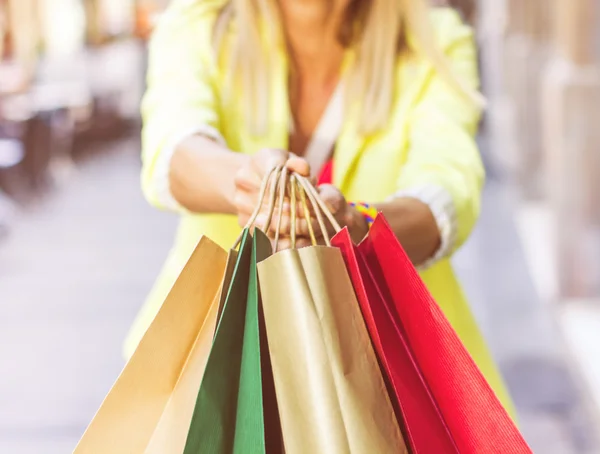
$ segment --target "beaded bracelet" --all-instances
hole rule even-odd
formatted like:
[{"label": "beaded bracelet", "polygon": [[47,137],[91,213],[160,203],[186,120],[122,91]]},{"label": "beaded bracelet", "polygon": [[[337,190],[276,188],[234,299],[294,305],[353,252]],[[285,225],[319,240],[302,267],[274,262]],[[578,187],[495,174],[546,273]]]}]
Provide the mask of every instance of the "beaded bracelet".
[{"label": "beaded bracelet", "polygon": [[351,202],[350,201],[349,205],[357,210],[366,220],[369,227],[370,228],[378,214],[378,212],[376,208],[366,203],[358,202],[359,203]]}]

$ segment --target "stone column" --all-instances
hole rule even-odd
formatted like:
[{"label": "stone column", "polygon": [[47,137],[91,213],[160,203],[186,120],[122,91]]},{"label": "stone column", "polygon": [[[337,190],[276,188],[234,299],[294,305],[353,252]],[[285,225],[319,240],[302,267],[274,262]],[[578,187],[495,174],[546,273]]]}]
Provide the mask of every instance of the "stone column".
[{"label": "stone column", "polygon": [[508,134],[514,137],[513,146],[514,173],[522,196],[527,199],[536,199],[543,196],[543,183],[536,172],[543,158],[543,152],[541,140],[540,103],[541,86],[540,81],[548,59],[548,39],[551,27],[548,15],[552,5],[552,0],[508,0],[508,12],[509,18],[506,43],[504,66],[507,92],[509,93],[512,118],[512,127]]},{"label": "stone column", "polygon": [[592,298],[600,295],[600,70],[594,45],[595,33],[593,26],[597,15],[595,0],[557,0],[554,38],[556,54],[549,65],[545,78],[542,107],[544,128],[544,140],[547,156],[547,185],[553,210],[557,244],[555,245],[558,259],[559,298]]},{"label": "stone column", "polygon": [[510,100],[506,90],[506,74],[504,70],[504,65],[508,19],[508,13],[507,0],[480,0],[478,4],[477,29],[478,43],[480,50],[480,65],[483,90],[488,102],[488,108],[486,113],[485,134],[488,140],[488,145],[485,149],[491,162],[506,172],[512,173],[517,166],[517,160],[511,144],[511,127],[512,121]]}]

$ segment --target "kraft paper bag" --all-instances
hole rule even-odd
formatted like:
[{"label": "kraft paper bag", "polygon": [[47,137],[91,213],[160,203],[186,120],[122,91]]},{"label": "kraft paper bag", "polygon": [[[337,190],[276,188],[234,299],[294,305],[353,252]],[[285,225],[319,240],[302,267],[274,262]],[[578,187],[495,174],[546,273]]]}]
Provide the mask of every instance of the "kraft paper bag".
[{"label": "kraft paper bag", "polygon": [[331,454],[397,453],[407,452],[379,365],[340,251],[334,248],[317,246],[294,250],[282,251],[258,264],[259,280],[285,450],[286,454],[324,453]]},{"label": "kraft paper bag", "polygon": [[220,317],[223,304],[229,289],[234,268],[237,258],[237,251],[232,250],[229,254],[222,286],[219,292],[219,296],[212,305],[206,321],[199,333],[185,366],[148,446],[144,454],[179,454],[183,452],[198,393],[212,344],[216,327],[216,322]]},{"label": "kraft paper bag", "polygon": [[246,453],[259,454],[266,453],[265,412],[263,401],[263,385],[261,367],[260,308],[256,268],[257,261],[263,260],[271,254],[270,240],[261,232],[255,229],[254,238],[246,228],[243,235],[229,290],[224,302],[213,344],[198,395],[185,447],[184,454],[217,454]]},{"label": "kraft paper bag", "polygon": [[[219,294],[225,271],[227,252],[207,238],[203,237],[187,263],[149,328],[87,429],[75,450],[74,454],[129,454],[144,453],[156,430],[186,367],[195,361],[202,363],[202,356],[196,350],[190,359],[190,354],[204,336],[213,336]],[[203,367],[195,367],[197,373]]]},{"label": "kraft paper bag", "polygon": [[217,318],[218,303],[214,302],[206,321],[198,336],[180,377],[174,389],[149,443],[144,452],[146,454],[181,454],[185,446],[188,431],[194,408],[195,401],[205,369],[213,338],[214,328]]}]

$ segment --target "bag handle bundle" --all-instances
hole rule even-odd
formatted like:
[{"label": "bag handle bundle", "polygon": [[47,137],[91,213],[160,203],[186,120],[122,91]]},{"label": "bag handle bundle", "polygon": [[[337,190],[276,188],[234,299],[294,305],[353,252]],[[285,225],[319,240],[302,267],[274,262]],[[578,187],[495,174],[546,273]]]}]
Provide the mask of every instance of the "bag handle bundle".
[{"label": "bag handle bundle", "polygon": [[[304,217],[307,221],[312,246],[319,244],[311,220],[311,208],[319,227],[322,238],[327,246],[331,246],[331,237],[325,223],[324,216],[328,220],[336,233],[342,231],[341,227],[318,193],[316,189],[308,179],[297,173],[290,173],[286,167],[279,166],[271,169],[265,176],[262,182],[256,207],[244,229],[259,227],[268,236],[270,232],[274,230],[274,252],[277,252],[281,231],[285,199],[287,195],[290,200],[291,228],[290,230],[291,246],[295,250],[297,241],[298,205],[299,200]],[[267,217],[261,226],[257,226],[257,220],[265,201],[268,201]],[[278,209],[278,216],[276,228],[271,228],[276,205]],[[233,246],[233,249],[237,248],[241,242],[243,234],[238,237]],[[268,198],[266,193],[270,190]]]}]

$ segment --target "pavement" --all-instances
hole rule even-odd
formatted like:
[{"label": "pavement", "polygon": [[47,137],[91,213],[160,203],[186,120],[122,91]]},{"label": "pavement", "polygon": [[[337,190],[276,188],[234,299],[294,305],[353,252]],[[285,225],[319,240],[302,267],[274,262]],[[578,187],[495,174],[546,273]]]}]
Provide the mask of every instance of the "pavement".
[{"label": "pavement", "polygon": [[[137,141],[126,141],[116,144],[82,164],[42,202],[19,216],[10,235],[0,243],[0,454],[62,454],[71,452],[123,365],[120,347],[128,328],[158,272],[170,246],[177,218],[147,206],[139,191],[139,158]],[[570,354],[559,337],[552,309],[540,301],[533,284],[514,223],[515,198],[500,176],[492,174],[485,192],[482,219],[468,244],[456,255],[455,264],[477,316],[518,406],[521,427],[536,454],[600,454],[587,403],[588,398],[572,368]]]}]

